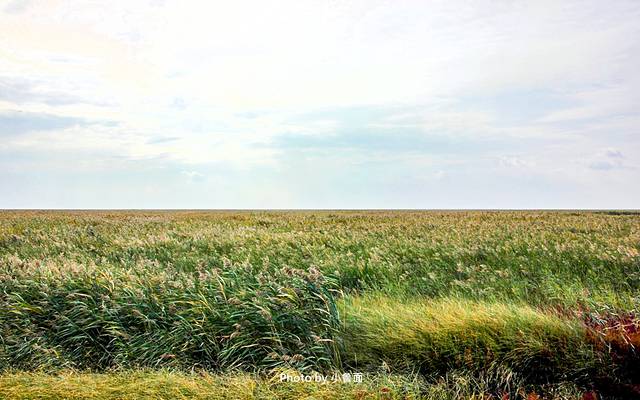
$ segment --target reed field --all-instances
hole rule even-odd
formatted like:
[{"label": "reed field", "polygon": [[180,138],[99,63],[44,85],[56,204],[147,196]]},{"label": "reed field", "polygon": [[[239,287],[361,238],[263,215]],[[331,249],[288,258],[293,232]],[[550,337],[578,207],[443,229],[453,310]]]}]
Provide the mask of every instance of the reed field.
[{"label": "reed field", "polygon": [[[2,211],[0,217],[0,399],[276,399],[283,398],[346,399],[573,399],[640,398],[640,213],[627,211],[42,211]],[[281,382],[283,376],[344,376],[360,376],[362,382]]]}]

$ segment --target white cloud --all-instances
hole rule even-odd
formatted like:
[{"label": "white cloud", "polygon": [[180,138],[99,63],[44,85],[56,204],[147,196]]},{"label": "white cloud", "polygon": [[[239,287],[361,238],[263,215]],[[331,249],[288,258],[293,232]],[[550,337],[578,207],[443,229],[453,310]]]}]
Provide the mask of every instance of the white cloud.
[{"label": "white cloud", "polygon": [[589,163],[589,168],[596,170],[609,170],[621,168],[631,168],[634,167],[630,165],[625,161],[625,157],[619,149],[613,148],[605,148],[593,157]]},{"label": "white cloud", "polygon": [[[639,105],[640,31],[640,5],[632,0],[606,4],[596,1],[470,2],[368,1],[324,2],[302,0],[277,2],[244,1],[148,2],[0,1],[0,113],[19,112],[84,123],[44,130],[30,129],[22,135],[7,135],[11,127],[1,126],[0,164],[7,165],[14,154],[21,154],[20,165],[46,169],[44,152],[55,153],[56,166],[70,172],[83,159],[83,168],[107,169],[111,160],[139,161],[160,160],[190,173],[211,164],[248,172],[280,171],[300,167],[286,163],[307,158],[342,166],[346,172],[368,164],[393,165],[397,174],[410,177],[418,174],[416,166],[427,165],[433,176],[449,183],[456,175],[450,170],[468,168],[489,173],[510,168],[548,180],[560,175],[573,182],[589,182],[605,169],[620,179],[638,176],[632,161],[640,156]],[[275,144],[292,137],[302,141],[332,140],[340,146],[302,155]],[[547,94],[538,104],[510,105],[510,97],[528,97],[532,93]],[[362,109],[370,111],[366,117],[352,117]],[[379,132],[384,130],[384,140],[372,143]],[[308,168],[308,173],[321,174],[323,168]],[[353,140],[372,141],[371,147]],[[393,132],[403,143],[393,143]],[[296,187],[281,190],[291,195]]]},{"label": "white cloud", "polygon": [[[629,38],[639,32],[633,17],[638,8],[619,2],[605,10],[596,3],[570,3],[544,2],[513,4],[486,3],[470,7],[457,3],[421,3],[353,2],[343,5],[305,1],[269,3],[257,2],[222,3],[203,1],[184,6],[183,2],[170,2],[154,8],[143,3],[81,4],[50,2],[30,9],[26,16],[2,16],[3,49],[11,49],[7,67],[16,72],[63,77],[96,96],[117,99],[122,105],[137,105],[140,99],[184,93],[198,103],[233,109],[318,107],[424,101],[438,94],[459,95],[461,91],[498,90],[505,87],[575,84],[594,79],[611,79],[629,63],[619,56],[629,50]],[[29,18],[29,30],[20,29],[23,18]]]}]

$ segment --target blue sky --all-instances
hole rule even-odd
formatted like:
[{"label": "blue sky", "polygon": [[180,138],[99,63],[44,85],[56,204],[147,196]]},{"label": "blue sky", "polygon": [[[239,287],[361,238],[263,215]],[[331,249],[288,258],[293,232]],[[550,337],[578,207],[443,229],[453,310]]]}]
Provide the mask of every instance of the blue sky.
[{"label": "blue sky", "polygon": [[640,64],[640,4],[636,1],[476,1],[206,1],[88,2],[8,0],[0,2],[0,208],[638,208],[640,204]]}]

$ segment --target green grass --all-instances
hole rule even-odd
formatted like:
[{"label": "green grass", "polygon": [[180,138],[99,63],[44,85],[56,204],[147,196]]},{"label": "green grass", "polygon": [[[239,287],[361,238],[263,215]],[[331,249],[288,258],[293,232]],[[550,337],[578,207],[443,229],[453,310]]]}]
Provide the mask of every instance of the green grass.
[{"label": "green grass", "polygon": [[[118,386],[134,388],[136,379],[183,380],[185,387],[220,385],[239,379],[254,382],[259,398],[286,394],[263,391],[265,377],[282,367],[308,372],[363,371],[378,380],[391,374],[413,388],[397,393],[417,393],[428,398],[481,398],[489,394],[524,398],[531,393],[546,393],[551,398],[567,398],[595,388],[605,393],[612,387],[632,389],[640,372],[638,321],[640,298],[640,213],[548,212],[325,212],[0,212],[0,372],[0,390],[38,390],[39,381],[50,390],[62,372],[65,383],[87,379],[102,382],[96,398],[118,398]],[[291,396],[325,397],[323,388],[307,387]],[[377,392],[374,384],[364,396],[344,387],[344,398],[391,394]],[[207,375],[207,380],[183,373],[192,371]],[[161,394],[154,398],[171,398],[172,394]],[[19,371],[39,371],[34,376]],[[69,375],[69,369],[85,373]],[[106,374],[84,375],[90,371]]]},{"label": "green grass", "polygon": [[236,265],[247,263],[257,268],[279,268],[286,266],[305,270],[310,266],[317,266],[328,276],[334,276],[344,291],[375,290],[432,297],[456,295],[479,299],[524,300],[531,304],[594,302],[603,303],[619,302],[626,307],[640,287],[638,264],[640,214],[617,215],[586,212],[326,212],[3,212],[0,220],[0,258],[4,263],[77,264],[82,268],[88,265],[109,268],[149,269],[152,264],[167,271],[188,272],[221,268],[228,262]]},{"label": "green grass", "polygon": [[504,388],[514,383],[559,381],[564,380],[583,381],[604,368],[611,368],[611,361],[601,358],[604,354],[596,352],[596,346],[587,339],[587,329],[581,321],[565,318],[524,305],[479,302],[466,300],[422,300],[400,301],[368,296],[364,298],[347,299],[343,308],[345,324],[344,332],[345,340],[349,344],[345,356],[350,364],[362,367],[384,363],[396,370],[418,371],[427,376],[439,375],[451,370],[463,370],[481,374],[494,374]]},{"label": "green grass", "polygon": [[239,265],[216,271],[201,271],[198,275],[145,271],[88,269],[16,269],[3,279],[0,301],[0,332],[3,338],[0,350],[0,367],[13,367],[25,369],[63,367],[102,369],[127,366],[196,368],[209,370],[236,369],[248,370],[273,368],[286,364],[304,371],[310,368],[328,369],[340,364],[334,336],[339,326],[334,297],[324,285],[324,278],[316,269],[305,271],[290,269],[277,270],[270,273],[257,272],[249,265]]}]

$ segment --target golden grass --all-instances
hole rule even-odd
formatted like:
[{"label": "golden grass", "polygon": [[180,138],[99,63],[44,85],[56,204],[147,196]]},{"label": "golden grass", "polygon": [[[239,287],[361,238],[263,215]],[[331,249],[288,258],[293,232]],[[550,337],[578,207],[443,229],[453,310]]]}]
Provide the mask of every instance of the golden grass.
[{"label": "golden grass", "polygon": [[310,383],[280,383],[277,376],[270,378],[247,374],[228,374],[224,375],[202,374],[189,374],[166,371],[142,371],[99,374],[66,371],[55,375],[23,372],[0,375],[0,398],[10,400],[138,400],[182,400],[191,399],[198,400],[239,399],[243,400],[262,399],[405,399],[418,398],[418,386],[408,381],[392,377],[376,377],[361,384],[333,383],[322,384]]}]

